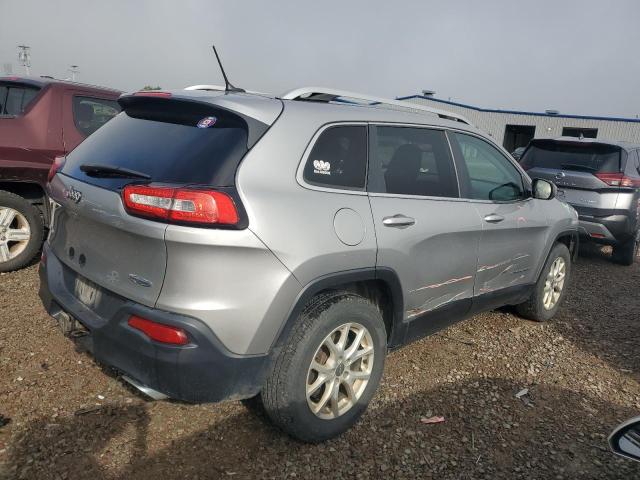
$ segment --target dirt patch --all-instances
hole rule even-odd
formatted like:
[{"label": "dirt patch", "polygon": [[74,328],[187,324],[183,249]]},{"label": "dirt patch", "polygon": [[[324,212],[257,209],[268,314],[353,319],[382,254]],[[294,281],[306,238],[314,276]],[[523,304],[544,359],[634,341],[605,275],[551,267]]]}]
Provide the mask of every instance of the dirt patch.
[{"label": "dirt patch", "polygon": [[[171,402],[147,402],[80,352],[58,332],[54,322],[44,312],[37,297],[38,281],[36,267],[0,277],[0,477],[33,479],[270,478],[428,478],[449,479],[510,478],[569,479],[640,478],[640,465],[615,457],[607,450],[606,437],[618,422],[640,413],[640,330],[638,326],[640,307],[640,266],[622,267],[610,263],[606,254],[591,251],[576,264],[570,293],[556,320],[548,324],[529,323],[504,310],[483,314],[389,355],[382,386],[361,422],[344,436],[320,445],[306,445],[293,441],[236,402],[216,405],[188,405]],[[445,423],[425,424],[420,419],[443,415]]]}]

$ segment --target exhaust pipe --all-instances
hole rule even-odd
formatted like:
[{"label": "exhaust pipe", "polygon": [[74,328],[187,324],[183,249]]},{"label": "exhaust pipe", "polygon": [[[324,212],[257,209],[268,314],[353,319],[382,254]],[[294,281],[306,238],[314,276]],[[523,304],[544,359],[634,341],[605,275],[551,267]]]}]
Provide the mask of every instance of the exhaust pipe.
[{"label": "exhaust pipe", "polygon": [[169,398],[168,396],[160,392],[143,385],[127,376],[123,375],[121,378],[135,388],[140,392],[154,400],[163,400]]}]

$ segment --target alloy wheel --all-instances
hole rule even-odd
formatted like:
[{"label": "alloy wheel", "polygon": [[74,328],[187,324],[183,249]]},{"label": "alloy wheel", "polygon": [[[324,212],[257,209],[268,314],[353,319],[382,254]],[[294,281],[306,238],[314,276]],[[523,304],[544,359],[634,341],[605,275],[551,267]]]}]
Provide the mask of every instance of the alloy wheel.
[{"label": "alloy wheel", "polygon": [[562,293],[565,281],[566,271],[566,263],[563,257],[559,257],[554,260],[551,266],[545,282],[543,293],[543,305],[546,310],[551,310],[557,303]]},{"label": "alloy wheel", "polygon": [[25,217],[19,211],[6,207],[0,207],[0,262],[6,262],[13,259],[22,253],[26,248],[31,237],[31,233],[29,225]]},{"label": "alloy wheel", "polygon": [[321,419],[334,419],[344,414],[352,408],[360,398],[365,390],[372,372],[374,357],[374,346],[371,334],[363,325],[356,323],[345,323],[335,329],[323,340],[313,356],[307,375],[306,390],[307,403],[312,412]]}]

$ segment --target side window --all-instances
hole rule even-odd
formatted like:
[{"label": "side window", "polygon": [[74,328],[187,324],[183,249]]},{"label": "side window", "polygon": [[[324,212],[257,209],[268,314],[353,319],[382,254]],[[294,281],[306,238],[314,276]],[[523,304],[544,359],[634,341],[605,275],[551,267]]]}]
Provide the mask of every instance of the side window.
[{"label": "side window", "polygon": [[376,126],[370,157],[369,192],[442,197],[458,197],[458,189],[454,166],[450,151],[444,132],[425,128]]},{"label": "side window", "polygon": [[504,201],[512,201],[525,198],[522,176],[515,166],[497,149],[487,142],[476,137],[455,132],[450,136],[456,145],[467,170],[469,183],[469,198],[481,200]]},{"label": "side window", "polygon": [[74,122],[78,130],[86,136],[90,135],[112,118],[120,112],[120,105],[115,101],[97,98],[73,96],[73,110]]},{"label": "side window", "polygon": [[34,87],[18,86],[4,85],[6,86],[0,86],[0,114],[13,116],[20,115],[25,111],[27,107],[38,93],[39,89]]},{"label": "side window", "polygon": [[306,162],[303,174],[304,180],[310,184],[331,188],[340,188],[356,190],[363,190],[365,185],[367,156],[367,126],[345,125],[330,127],[323,131],[316,141]]}]

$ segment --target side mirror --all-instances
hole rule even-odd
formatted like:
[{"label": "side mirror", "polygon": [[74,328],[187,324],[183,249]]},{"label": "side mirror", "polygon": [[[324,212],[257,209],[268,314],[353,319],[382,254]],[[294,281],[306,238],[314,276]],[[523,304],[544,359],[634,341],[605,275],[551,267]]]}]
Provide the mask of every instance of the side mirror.
[{"label": "side mirror", "polygon": [[557,188],[554,183],[547,180],[541,179],[534,179],[532,184],[533,196],[534,198],[544,200],[550,200],[556,197],[557,192]]},{"label": "side mirror", "polygon": [[636,461],[640,461],[640,417],[635,417],[621,424],[613,431],[608,440],[612,451],[616,454]]},{"label": "side mirror", "polygon": [[518,187],[515,183],[510,182],[499,186],[493,189],[489,193],[489,199],[497,201],[512,201],[522,197],[522,189]]}]

